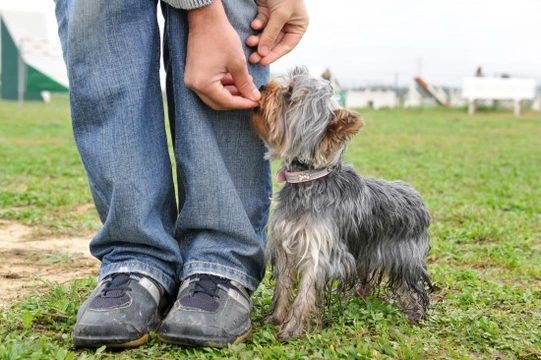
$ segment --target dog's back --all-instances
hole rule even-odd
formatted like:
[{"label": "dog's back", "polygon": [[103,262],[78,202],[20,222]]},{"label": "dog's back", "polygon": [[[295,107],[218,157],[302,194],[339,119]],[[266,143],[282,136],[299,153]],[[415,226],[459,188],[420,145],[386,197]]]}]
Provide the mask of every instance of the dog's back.
[{"label": "dog's back", "polygon": [[425,286],[431,287],[425,263],[425,259],[430,247],[428,230],[431,222],[430,215],[418,192],[408,184],[402,181],[391,182],[359,176],[351,166],[342,164],[325,177],[314,181],[297,184],[285,184],[276,195],[276,204],[272,225],[271,248],[280,252],[286,250],[299,268],[307,262],[327,278],[319,280],[325,284],[337,279],[344,288],[356,287],[359,293],[365,295],[372,293],[379,285],[385,285],[394,294],[401,298],[407,318],[415,322],[424,316],[429,301]]},{"label": "dog's back", "polygon": [[347,242],[351,252],[357,254],[356,246],[370,246],[374,242],[397,241],[414,237],[427,232],[431,222],[430,215],[418,192],[408,184],[402,181],[387,182],[379,179],[365,178],[358,175],[350,165],[344,164],[325,177],[314,181],[296,184],[285,184],[276,196],[276,208],[275,213],[283,217],[291,219],[296,217],[300,214],[310,213],[315,217],[322,220],[335,222],[341,239]]}]

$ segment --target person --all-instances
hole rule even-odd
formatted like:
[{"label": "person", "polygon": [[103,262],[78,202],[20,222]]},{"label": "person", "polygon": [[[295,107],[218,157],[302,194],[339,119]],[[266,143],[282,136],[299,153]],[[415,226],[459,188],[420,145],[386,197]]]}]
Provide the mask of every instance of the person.
[{"label": "person", "polygon": [[85,347],[133,347],[146,343],[150,331],[156,331],[160,339],[173,344],[220,347],[243,341],[251,332],[250,313],[252,309],[251,295],[264,276],[265,230],[269,212],[271,187],[269,162],[264,159],[264,146],[249,126],[250,109],[257,106],[261,94],[257,89],[268,81],[268,65],[295,48],[309,25],[307,12],[303,0],[179,0],[163,0],[160,4],[165,21],[163,37],[163,56],[166,73],[167,109],[176,164],[177,184],[175,188],[168,148],[159,73],[160,61],[160,34],[157,18],[158,0],[118,0],[114,1],[56,0],[55,12],[70,85],[70,104],[74,138],[85,169],[93,200],[103,226],[90,242],[91,253],[101,261],[99,284],[79,309],[72,336],[75,345]]}]

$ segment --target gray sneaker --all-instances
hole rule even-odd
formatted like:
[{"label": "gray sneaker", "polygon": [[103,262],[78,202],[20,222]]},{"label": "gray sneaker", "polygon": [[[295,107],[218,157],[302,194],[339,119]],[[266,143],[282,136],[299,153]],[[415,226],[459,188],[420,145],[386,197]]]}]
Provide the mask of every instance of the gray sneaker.
[{"label": "gray sneaker", "polygon": [[149,332],[155,330],[158,326],[167,303],[165,293],[162,287],[146,276],[134,273],[129,274],[123,273],[116,273],[104,278],[90,296],[79,309],[76,323],[74,327],[72,337],[74,345],[80,347],[99,347],[103,346],[123,348],[140,346],[148,340]]},{"label": "gray sneaker", "polygon": [[178,294],[177,300],[158,330],[158,337],[164,342],[178,345],[199,346],[207,346],[219,348],[232,344],[238,344],[250,337],[252,329],[250,315],[252,308],[252,301],[246,289],[238,283],[212,275],[200,274],[186,279],[182,284]]}]

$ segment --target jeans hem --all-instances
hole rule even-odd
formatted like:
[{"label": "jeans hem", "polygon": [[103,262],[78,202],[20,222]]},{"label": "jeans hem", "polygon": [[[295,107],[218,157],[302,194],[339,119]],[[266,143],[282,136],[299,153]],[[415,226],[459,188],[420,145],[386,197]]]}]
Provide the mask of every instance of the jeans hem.
[{"label": "jeans hem", "polygon": [[178,289],[178,285],[174,279],[160,270],[143,262],[137,261],[125,261],[123,262],[113,263],[103,266],[100,271],[99,282],[106,276],[116,273],[123,273],[136,272],[147,276],[158,282],[169,295],[174,295]]},{"label": "jeans hem", "polygon": [[182,275],[182,280],[196,274],[208,274],[222,277],[239,283],[251,291],[255,291],[260,283],[260,280],[247,274],[243,271],[230,267],[219,264],[206,262],[193,261],[185,263]]}]

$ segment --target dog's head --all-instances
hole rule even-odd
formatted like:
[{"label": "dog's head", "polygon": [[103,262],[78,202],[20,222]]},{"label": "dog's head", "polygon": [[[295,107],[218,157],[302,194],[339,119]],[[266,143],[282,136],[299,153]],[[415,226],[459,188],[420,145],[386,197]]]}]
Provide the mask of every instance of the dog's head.
[{"label": "dog's head", "polygon": [[310,168],[321,168],[331,166],[339,161],[348,141],[361,129],[364,124],[362,118],[356,113],[340,107],[332,87],[328,81],[310,75],[305,67],[297,67],[286,76],[269,82],[267,86],[262,88],[260,106],[254,109],[252,124],[256,132],[265,142],[269,150],[267,157],[271,159],[280,159],[287,164],[295,162],[306,165]]}]

